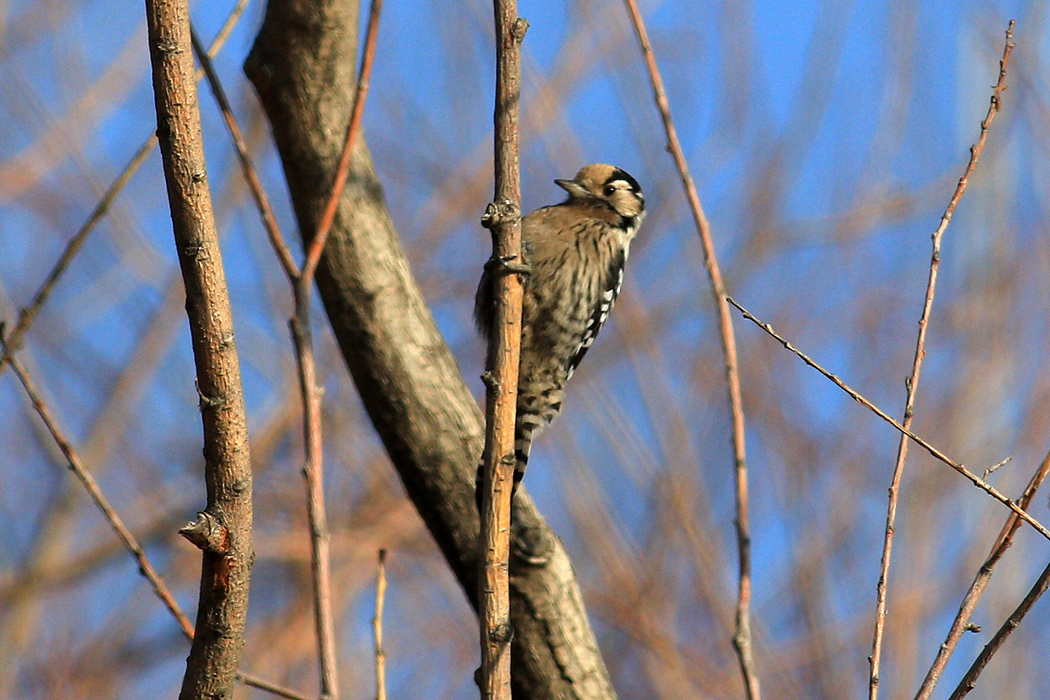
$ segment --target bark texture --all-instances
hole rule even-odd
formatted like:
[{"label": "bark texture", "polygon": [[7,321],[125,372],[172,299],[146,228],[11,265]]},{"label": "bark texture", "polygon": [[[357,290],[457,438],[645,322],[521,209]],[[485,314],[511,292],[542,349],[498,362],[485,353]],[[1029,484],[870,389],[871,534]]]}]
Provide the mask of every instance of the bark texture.
[{"label": "bark texture", "polygon": [[252,477],[244,402],[229,299],[211,201],[202,142],[187,0],[146,0],[146,12],[158,125],[157,132],[163,163],[176,246],[184,282],[203,427],[207,506],[196,523],[183,529],[183,534],[202,549],[203,557],[198,613],[192,644],[179,700],[232,698],[244,637],[252,557]]},{"label": "bark texture", "polygon": [[[410,496],[472,604],[477,610],[478,518],[474,501],[474,473],[485,442],[482,418],[412,276],[389,215],[363,139],[356,148],[348,182],[317,273],[318,288],[339,345],[368,412]],[[262,27],[245,67],[269,118],[285,172],[301,232],[313,232],[331,185],[348,122],[355,77],[358,17],[358,2],[327,0],[270,0]],[[511,565],[513,688],[516,698],[615,698],[586,616],[568,555],[522,491],[517,508],[519,523]]]},{"label": "bark texture", "polygon": [[[511,700],[511,619],[509,571],[515,455],[516,411],[522,330],[523,283],[518,273],[492,271],[493,320],[489,334],[485,378],[486,388],[486,439],[483,462],[483,477],[477,485],[481,514],[481,575],[479,618],[482,665],[480,674],[481,700]],[[494,258],[522,264],[519,112],[521,89],[521,45],[528,23],[518,17],[516,0],[494,0],[496,79],[494,119],[494,198],[481,222],[491,230]]]}]

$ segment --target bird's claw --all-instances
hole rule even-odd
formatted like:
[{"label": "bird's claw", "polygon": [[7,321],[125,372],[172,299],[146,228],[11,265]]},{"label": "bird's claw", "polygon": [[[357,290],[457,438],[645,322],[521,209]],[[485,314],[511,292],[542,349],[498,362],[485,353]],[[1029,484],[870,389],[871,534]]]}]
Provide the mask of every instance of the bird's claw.
[{"label": "bird's claw", "polygon": [[513,272],[524,276],[528,276],[532,274],[532,266],[525,262],[511,262],[519,257],[515,255],[503,256],[498,256],[494,255],[487,260],[484,266],[486,271],[492,272],[494,271]]}]

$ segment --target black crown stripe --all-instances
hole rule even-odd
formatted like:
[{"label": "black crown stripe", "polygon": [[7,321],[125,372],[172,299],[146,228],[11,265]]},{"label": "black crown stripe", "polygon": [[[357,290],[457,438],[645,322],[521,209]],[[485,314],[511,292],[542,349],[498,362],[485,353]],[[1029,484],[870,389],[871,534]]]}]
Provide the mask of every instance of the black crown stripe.
[{"label": "black crown stripe", "polygon": [[603,184],[606,185],[618,180],[626,182],[634,193],[641,193],[641,188],[638,182],[630,174],[623,170],[618,168],[615,168],[610,176]]}]

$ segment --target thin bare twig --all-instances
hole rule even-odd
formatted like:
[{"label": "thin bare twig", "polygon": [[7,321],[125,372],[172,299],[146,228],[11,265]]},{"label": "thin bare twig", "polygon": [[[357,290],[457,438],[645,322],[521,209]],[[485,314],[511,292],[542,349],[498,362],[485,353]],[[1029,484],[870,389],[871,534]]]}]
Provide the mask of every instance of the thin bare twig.
[{"label": "thin bare twig", "polygon": [[[155,594],[174,617],[187,639],[192,640],[194,632],[193,624],[182,610],[165,584],[146,556],[142,546],[124,523],[101,490],[91,473],[86,469],[79,456],[58,426],[25,368],[13,353],[8,354],[8,362],[25,391],[34,409],[40,417],[66,461],[68,467],[82,484],[93,501],[136,562],[140,572],[149,582]],[[0,337],[0,343],[7,352],[9,347],[6,339]]]},{"label": "thin bare twig", "polygon": [[209,84],[232,138],[244,176],[257,207],[264,226],[281,265],[290,281],[294,284],[298,275],[298,271],[288,246],[278,226],[275,215],[253,164],[241,131],[223,87],[210,58],[204,49],[191,23],[191,37],[194,51]]},{"label": "thin bare twig", "polygon": [[997,471],[1011,461],[1012,461],[1012,457],[1008,456],[999,462],[993,465],[986,469],[982,475],[982,476],[986,481],[989,476]]},{"label": "thin bare twig", "polygon": [[705,263],[717,311],[732,424],[736,510],[735,524],[737,539],[739,575],[735,633],[733,639],[748,699],[760,700],[760,683],[754,660],[750,617],[752,590],[749,521],[749,502],[746,455],[745,422],[739,376],[739,363],[731,315],[726,299],[727,293],[718,262],[709,223],[704,212],[677,135],[663,83],[641,14],[634,0],[624,0],[641,46],[657,107],[661,115],[670,151],[682,182],[702,245]]},{"label": "thin bare twig", "polygon": [[323,447],[321,413],[322,393],[318,384],[309,315],[309,295],[300,294],[301,286],[295,288],[296,311],[289,323],[296,354],[300,392],[303,402],[303,415],[305,462],[303,469],[307,490],[307,508],[310,531],[311,557],[311,574],[322,693],[322,698],[339,698],[334,621],[331,586],[330,538],[324,501],[323,480]]},{"label": "thin bare twig", "polygon": [[237,680],[245,685],[259,689],[277,696],[285,698],[289,700],[314,700],[308,696],[296,692],[257,677],[253,675],[239,672],[237,675]]},{"label": "thin bare twig", "polygon": [[335,698],[339,697],[334,621],[332,604],[329,538],[323,488],[323,441],[321,415],[322,393],[318,384],[309,311],[313,279],[350,167],[352,150],[359,133],[373,63],[382,0],[373,0],[351,117],[343,150],[331,192],[318,229],[310,243],[301,269],[296,266],[253,165],[239,127],[216,72],[194,36],[194,47],[213,91],[236,148],[245,178],[251,190],[270,241],[292,288],[295,310],[289,324],[295,350],[303,409],[305,460],[303,471],[307,488],[307,507],[311,538],[311,571],[322,697]]},{"label": "thin bare twig", "polygon": [[312,282],[315,271],[332,226],[341,196],[348,176],[353,148],[360,128],[365,103],[368,91],[376,44],[379,18],[382,6],[382,0],[372,0],[366,37],[351,115],[346,139],[330,194],[316,231],[310,243],[301,272],[301,283],[308,287]]},{"label": "thin bare twig", "polygon": [[[156,133],[151,133],[140,146],[127,164],[103,194],[82,226],[70,240],[29,304],[21,309],[16,323],[6,338],[9,348],[0,353],[0,375],[1,377],[12,353],[21,347],[24,337],[39,311],[50,296],[55,286],[98,223],[102,220],[117,197],[149,155],[157,142]],[[232,29],[241,16],[249,0],[240,0],[229,13],[223,26],[207,51],[208,56],[214,56],[221,48]]]},{"label": "thin bare twig", "polygon": [[[186,639],[192,641],[194,634],[194,626],[178,604],[161,576],[151,564],[140,542],[126,526],[123,520],[112,506],[68,439],[58,425],[24,366],[20,363],[4,337],[0,333],[0,345],[8,355],[11,368],[22,385],[34,409],[40,417],[66,461],[68,467],[85,488],[93,501],[136,562],[140,574],[147,579],[156,595],[175,619]],[[243,683],[291,700],[309,700],[305,696],[277,685],[248,674],[240,673],[237,678]]]},{"label": "thin bare twig", "polygon": [[[980,126],[980,135],[975,145],[971,147],[969,160],[936,230],[932,235],[932,251],[926,293],[921,317],[911,373],[906,380],[906,399],[902,426],[909,430],[913,419],[915,398],[925,351],[926,338],[938,276],[942,238],[981,155],[985,145],[989,128],[1000,108],[1002,92],[1005,88],[1006,70],[1013,47],[1012,36],[1014,21],[1010,20],[1006,33],[1005,44],[1000,64],[998,81],[994,87],[986,115]],[[869,700],[878,700],[879,674],[886,615],[887,586],[891,561],[900,484],[903,474],[909,443],[908,437],[902,433],[889,491],[886,522],[877,591],[877,601],[871,654],[869,658]]]},{"label": "thin bare twig", "polygon": [[373,61],[382,0],[372,0],[367,36],[362,58],[352,113],[342,156],[322,221],[310,244],[298,276],[293,282],[295,312],[289,323],[296,354],[300,389],[304,406],[304,429],[305,463],[303,471],[307,487],[307,501],[311,540],[311,567],[314,592],[315,618],[322,686],[322,698],[339,698],[336,648],[331,586],[330,541],[324,498],[323,478],[322,391],[318,383],[310,317],[311,294],[313,279],[348,173],[353,146],[361,129],[361,120]]},{"label": "thin bare twig", "polygon": [[[238,0],[230,12],[217,33],[209,47],[207,52],[208,58],[213,58],[225,43],[232,32],[247,6],[251,0]],[[199,71],[197,74],[197,80],[201,79],[202,75]]]},{"label": "thin bare twig", "polygon": [[385,663],[386,657],[383,641],[383,616],[387,583],[385,570],[386,550],[380,549],[378,555],[375,614],[372,622],[375,642],[375,661],[376,695],[377,700],[386,700],[386,685],[385,681],[386,673]]},{"label": "thin bare twig", "polygon": [[136,152],[129,163],[117,177],[99,200],[86,221],[66,245],[56,262],[28,305],[20,310],[17,322],[8,335],[4,350],[0,357],[0,375],[12,358],[12,353],[20,348],[25,333],[52,292],[60,277],[65,272],[93,229],[104,216],[118,195],[150,153],[156,142],[156,137],[152,134]]},{"label": "thin bare twig", "polygon": [[1048,564],[1023,600],[1003,624],[977,657],[948,700],[960,700],[968,694],[975,686],[978,677],[992,657],[1001,647],[1007,638],[1020,623],[1034,605],[1050,586],[1050,564]]},{"label": "thin bare twig", "polygon": [[[973,582],[964,597],[946,638],[939,648],[936,657],[916,695],[915,700],[928,700],[941,676],[951,656],[965,632],[973,612],[989,581],[999,560],[1012,543],[1014,534],[1020,526],[1020,522],[1016,514],[1010,513],[987,558],[980,568]],[[1017,502],[1020,507],[1026,509],[1040,486],[1050,472],[1050,452],[1048,452]]]},{"label": "thin bare twig", "polygon": [[[481,700],[510,700],[511,691],[509,563],[515,421],[521,335],[523,284],[518,274],[495,274],[494,291],[495,308],[484,377],[486,385],[486,432],[481,489],[478,592],[481,653],[480,684]],[[517,14],[517,0],[494,0],[496,77],[494,121],[494,196],[481,223],[491,230],[494,259],[519,260],[521,253],[521,213],[519,112],[521,91],[521,45],[529,24]]]},{"label": "thin bare twig", "polygon": [[753,322],[808,365],[820,373],[849,395],[917,444],[926,449],[929,454],[964,476],[976,486],[1004,505],[1043,536],[1050,541],[1050,530],[1007,497],[961,464],[956,462],[924,439],[908,429],[849,386],[838,377],[824,368],[799,350],[783,337],[774,331],[772,327],[754,316],[731,297],[727,297],[728,302],[741,311],[745,318]]}]

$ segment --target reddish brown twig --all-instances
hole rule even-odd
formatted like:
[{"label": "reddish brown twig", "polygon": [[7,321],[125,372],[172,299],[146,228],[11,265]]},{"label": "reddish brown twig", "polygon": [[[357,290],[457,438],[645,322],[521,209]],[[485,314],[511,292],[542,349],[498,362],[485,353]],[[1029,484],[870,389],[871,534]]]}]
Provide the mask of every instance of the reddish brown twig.
[{"label": "reddish brown twig", "polygon": [[[927,700],[931,694],[951,656],[965,632],[973,612],[990,579],[999,560],[1012,543],[1013,537],[1020,525],[1018,517],[1012,512],[1008,517],[987,558],[980,568],[974,580],[962,601],[958,612],[944,642],[940,645],[937,655],[916,695],[915,700]],[[1050,471],[1050,452],[1048,452],[1017,502],[1020,507],[1026,509],[1040,486]]]},{"label": "reddish brown twig", "polygon": [[311,546],[311,575],[315,612],[315,620],[321,676],[322,698],[339,698],[334,622],[331,587],[330,538],[324,501],[323,476],[323,448],[321,414],[321,389],[318,384],[309,315],[309,297],[298,293],[301,287],[296,286],[296,312],[290,322],[290,326],[296,355],[300,391],[303,401],[305,463],[303,469],[307,490],[307,506]]},{"label": "reddish brown twig", "polygon": [[348,176],[353,148],[359,132],[368,90],[377,37],[379,16],[382,8],[382,0],[372,0],[366,37],[351,115],[346,138],[333,185],[316,231],[310,243],[302,269],[301,283],[307,286],[311,285],[315,271],[332,226],[341,196]]},{"label": "reddish brown twig", "polygon": [[968,694],[975,686],[978,677],[992,657],[1001,647],[1007,638],[1020,623],[1034,605],[1050,586],[1050,564],[1048,564],[1026,596],[979,654],[948,700],[960,700]]},{"label": "reddish brown twig", "polygon": [[385,679],[386,675],[385,662],[386,656],[383,641],[383,616],[387,583],[385,570],[386,550],[380,548],[378,556],[375,613],[373,619],[373,627],[375,646],[375,660],[376,696],[377,700],[386,700],[386,684]]},{"label": "reddish brown twig", "polygon": [[670,151],[682,182],[702,245],[705,263],[717,311],[732,424],[736,509],[736,528],[739,568],[735,634],[733,640],[749,700],[760,700],[760,685],[754,659],[750,619],[751,595],[751,565],[749,523],[749,506],[744,415],[739,377],[739,364],[731,315],[726,299],[726,287],[719,268],[709,223],[704,212],[677,135],[663,83],[641,14],[634,0],[625,0],[633,24],[642,49],[656,104],[662,119]]},{"label": "reddish brown twig", "polygon": [[962,464],[955,461],[924,439],[908,429],[849,386],[837,376],[827,370],[799,350],[783,337],[774,331],[772,327],[754,316],[731,297],[726,299],[747,318],[754,323],[811,367],[820,373],[849,395],[917,444],[926,449],[929,454],[965,477],[975,486],[982,490],[1004,505],[1043,536],[1050,541],[1050,530],[1007,497],[968,469]]},{"label": "reddish brown twig", "polygon": [[[494,285],[495,314],[486,363],[486,437],[483,460],[479,547],[479,619],[481,650],[480,688],[482,700],[510,700],[510,644],[511,638],[509,580],[510,530],[514,453],[514,435],[520,347],[523,286],[518,274],[497,274]],[[494,0],[496,51],[496,76],[494,122],[494,200],[489,206],[481,223],[492,231],[493,257],[504,260],[518,260],[521,252],[521,212],[519,122],[521,83],[521,45],[529,24],[517,15],[517,0]]]},{"label": "reddish brown twig", "polygon": [[295,311],[289,323],[296,354],[300,391],[303,398],[305,463],[303,470],[307,487],[307,506],[311,538],[311,565],[323,698],[339,698],[329,547],[330,538],[324,501],[323,476],[323,447],[321,414],[322,392],[318,383],[310,317],[311,293],[314,273],[321,255],[348,172],[353,145],[361,128],[361,121],[375,49],[375,43],[382,0],[372,0],[368,32],[364,50],[352,114],[342,156],[325,212],[307,251],[302,267],[293,284]]},{"label": "reddish brown twig", "polygon": [[[977,143],[971,147],[969,160],[936,230],[932,235],[932,252],[925,298],[921,317],[911,373],[906,380],[906,399],[902,426],[909,429],[913,421],[915,397],[925,352],[926,337],[935,293],[941,254],[941,242],[944,234],[985,146],[989,127],[1000,109],[1001,94],[1006,87],[1005,81],[1007,65],[1014,45],[1012,41],[1013,19],[1006,30],[1005,44],[1000,64],[998,81],[994,87],[986,115],[980,126],[980,133]],[[886,614],[887,587],[895,529],[895,524],[900,484],[903,474],[909,443],[908,437],[902,433],[890,486],[883,546],[877,590],[877,600],[869,675],[869,700],[878,700],[879,675]]]},{"label": "reddish brown twig", "polygon": [[241,165],[242,171],[272,245],[282,267],[290,281],[294,282],[298,274],[297,268],[278,225],[271,205],[258,176],[237,121],[220,80],[208,55],[191,24],[191,37],[194,51],[204,73],[230,133]]}]

